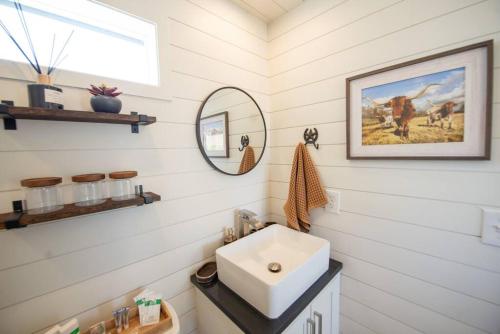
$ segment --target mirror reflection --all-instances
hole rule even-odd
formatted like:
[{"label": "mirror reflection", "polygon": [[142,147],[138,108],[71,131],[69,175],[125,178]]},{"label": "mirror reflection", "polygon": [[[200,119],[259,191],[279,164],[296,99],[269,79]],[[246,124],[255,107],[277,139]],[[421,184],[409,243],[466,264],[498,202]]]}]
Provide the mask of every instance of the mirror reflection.
[{"label": "mirror reflection", "polygon": [[197,134],[198,144],[203,155],[210,165],[223,173],[231,175],[240,175],[251,171],[258,163],[263,155],[266,139],[266,127],[262,112],[253,98],[247,92],[235,87],[223,87],[211,93],[203,103],[200,109],[197,120]]}]

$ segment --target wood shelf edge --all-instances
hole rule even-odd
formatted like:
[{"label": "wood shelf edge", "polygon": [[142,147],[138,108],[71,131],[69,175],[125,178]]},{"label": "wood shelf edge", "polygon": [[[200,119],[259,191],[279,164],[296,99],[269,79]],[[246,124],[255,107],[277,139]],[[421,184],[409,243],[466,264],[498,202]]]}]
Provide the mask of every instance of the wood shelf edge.
[{"label": "wood shelf edge", "polygon": [[148,125],[156,122],[156,117],[145,115],[131,115],[123,114],[101,113],[90,111],[64,110],[49,109],[29,107],[23,107],[7,106],[5,112],[8,115],[3,115],[17,119],[42,120],[57,121],[80,122],[119,124],[131,124]]},{"label": "wood shelf edge", "polygon": [[[65,204],[62,209],[48,213],[42,214],[22,214],[19,220],[19,225],[26,226],[41,223],[65,219],[92,214],[109,211],[122,208],[145,205],[145,199],[140,196],[136,196],[136,197],[128,200],[118,201],[114,201],[109,198],[108,197],[104,203],[92,206],[83,207],[77,206],[73,203]],[[6,229],[6,223],[15,218],[17,214],[13,212],[0,214],[0,230]],[[145,195],[150,195],[153,203],[161,200],[161,196],[151,192],[146,192]]]}]

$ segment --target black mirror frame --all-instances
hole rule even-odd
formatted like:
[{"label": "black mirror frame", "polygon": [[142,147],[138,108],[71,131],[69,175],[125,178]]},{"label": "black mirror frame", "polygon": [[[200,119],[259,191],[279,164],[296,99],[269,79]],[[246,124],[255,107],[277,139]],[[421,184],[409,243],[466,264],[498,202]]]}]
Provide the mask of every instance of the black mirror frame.
[{"label": "black mirror frame", "polygon": [[[246,174],[250,172],[258,165],[262,158],[264,154],[266,148],[267,138],[267,129],[265,120],[261,108],[252,96],[242,89],[237,87],[231,86],[225,86],[215,90],[206,97],[200,106],[196,120],[195,130],[196,134],[197,141],[199,149],[207,163],[213,168],[218,171],[224,174],[232,176],[240,176]],[[262,151],[258,159],[255,164],[251,169],[244,173],[239,174],[235,174],[229,173],[218,168],[210,159],[205,152],[202,144],[200,132],[200,124],[202,112],[205,105],[212,95],[223,89],[234,89],[239,91],[243,93],[249,97],[253,101],[259,112],[261,116],[263,122],[264,130],[264,142]]]}]

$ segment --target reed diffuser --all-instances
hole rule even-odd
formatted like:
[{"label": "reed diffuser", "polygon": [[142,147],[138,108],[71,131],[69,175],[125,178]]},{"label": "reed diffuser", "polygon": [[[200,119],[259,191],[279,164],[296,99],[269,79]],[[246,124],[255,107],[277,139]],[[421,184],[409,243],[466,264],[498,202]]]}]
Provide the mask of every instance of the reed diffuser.
[{"label": "reed diffuser", "polygon": [[15,0],[14,3],[21,25],[22,25],[29,49],[23,49],[18,41],[11,33],[5,24],[0,19],[0,25],[7,35],[38,75],[37,78],[37,83],[28,85],[28,93],[30,106],[51,109],[63,109],[62,95],[63,91],[61,88],[53,86],[51,76],[62,62],[67,56],[62,57],[63,53],[71,38],[74,32],[71,32],[60,50],[55,57],[53,57],[56,38],[54,33],[49,63],[44,74],[42,70],[31,37],[28,25],[24,15],[23,7],[19,0]]}]

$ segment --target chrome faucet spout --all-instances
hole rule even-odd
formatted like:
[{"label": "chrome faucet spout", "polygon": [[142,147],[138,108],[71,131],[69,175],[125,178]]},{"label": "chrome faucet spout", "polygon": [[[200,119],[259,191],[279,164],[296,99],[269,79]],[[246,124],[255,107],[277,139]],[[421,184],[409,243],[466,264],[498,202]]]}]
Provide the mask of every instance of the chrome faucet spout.
[{"label": "chrome faucet spout", "polygon": [[255,230],[259,229],[257,225],[258,225],[259,222],[257,218],[257,214],[249,210],[243,209],[238,211],[238,231],[239,229],[238,237],[240,238],[250,234],[251,229]]}]

